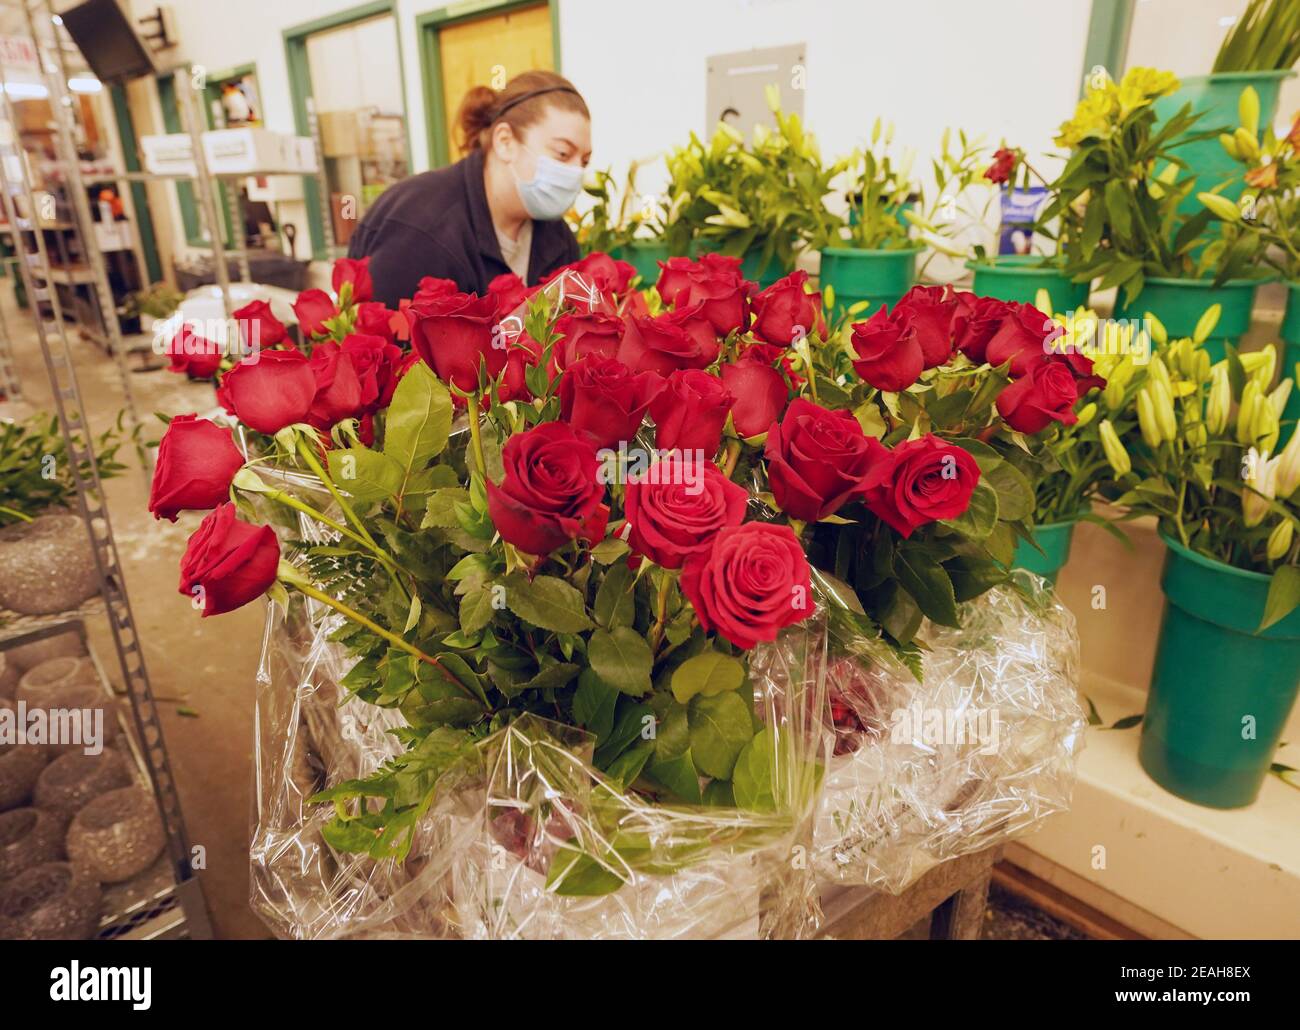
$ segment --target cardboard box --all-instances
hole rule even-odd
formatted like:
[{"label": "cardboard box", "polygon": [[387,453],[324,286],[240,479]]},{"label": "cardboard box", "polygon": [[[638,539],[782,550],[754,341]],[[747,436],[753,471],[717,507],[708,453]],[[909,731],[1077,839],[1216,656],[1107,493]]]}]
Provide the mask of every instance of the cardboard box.
[{"label": "cardboard box", "polygon": [[318,112],[318,122],[324,156],[328,157],[355,156],[359,154],[361,149],[361,130],[358,118],[358,112],[354,110]]},{"label": "cardboard box", "polygon": [[292,169],[297,161],[293,137],[263,129],[246,127],[242,128],[208,131],[203,134],[203,143],[209,170],[217,175],[286,170]]},{"label": "cardboard box", "polygon": [[190,136],[183,134],[169,134],[167,135],[145,135],[140,138],[140,143],[143,154],[145,169],[152,174],[196,175]]}]

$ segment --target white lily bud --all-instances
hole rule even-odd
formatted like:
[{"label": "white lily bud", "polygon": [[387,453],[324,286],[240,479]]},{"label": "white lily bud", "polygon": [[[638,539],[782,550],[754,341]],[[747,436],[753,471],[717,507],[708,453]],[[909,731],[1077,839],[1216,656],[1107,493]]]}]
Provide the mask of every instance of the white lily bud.
[{"label": "white lily bud", "polygon": [[1245,484],[1247,488],[1242,493],[1242,509],[1246,527],[1253,527],[1261,522],[1270,509],[1269,503],[1275,496],[1279,458],[1268,459],[1266,453],[1262,455],[1252,446],[1246,457],[1246,471]]},{"label": "white lily bud", "polygon": [[1137,395],[1137,406],[1139,425],[1144,441],[1153,450],[1159,447],[1162,440],[1162,436],[1159,422],[1156,416],[1154,404],[1147,388],[1143,388]]},{"label": "white lily bud", "polygon": [[1229,423],[1231,403],[1231,387],[1226,361],[1221,361],[1211,369],[1211,385],[1206,410],[1206,420],[1209,430],[1217,436],[1225,431]]}]

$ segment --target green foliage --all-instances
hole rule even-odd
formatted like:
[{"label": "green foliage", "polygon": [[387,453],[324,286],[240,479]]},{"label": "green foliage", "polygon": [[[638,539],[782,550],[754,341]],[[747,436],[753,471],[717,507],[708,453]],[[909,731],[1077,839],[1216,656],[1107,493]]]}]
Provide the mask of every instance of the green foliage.
[{"label": "green foliage", "polygon": [[1246,10],[1226,34],[1212,69],[1216,73],[1291,69],[1300,59],[1300,0],[1251,0]]},{"label": "green foliage", "polygon": [[[50,507],[66,507],[74,503],[76,492],[75,480],[56,416],[39,414],[20,422],[0,421],[0,526],[29,520]],[[126,467],[116,458],[123,439],[122,414],[114,425],[91,440],[95,457],[100,480],[118,476]],[[90,463],[80,465],[79,474],[85,478],[93,475]]]}]

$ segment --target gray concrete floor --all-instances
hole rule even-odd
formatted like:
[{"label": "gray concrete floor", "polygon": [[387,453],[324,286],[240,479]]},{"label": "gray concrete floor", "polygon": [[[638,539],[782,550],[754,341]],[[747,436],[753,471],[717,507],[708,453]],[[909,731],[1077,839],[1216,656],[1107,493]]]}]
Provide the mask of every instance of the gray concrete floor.
[{"label": "gray concrete floor", "polygon": [[[248,846],[252,809],[254,679],[265,609],[260,603],[217,618],[202,620],[177,590],[179,561],[187,539],[200,522],[199,514],[183,514],[176,524],[154,520],[146,510],[148,488],[133,449],[125,445],[119,453],[130,469],[106,485],[108,507],[181,801],[189,839],[203,850],[201,880],[216,936],[224,938],[265,938],[269,933],[248,906]],[[160,370],[130,373],[130,385],[147,439],[157,440],[164,427],[153,413],[205,412],[216,406],[212,388]],[[80,338],[70,326],[74,363],[91,427],[97,432],[111,425],[124,405],[123,387],[114,362],[94,344]],[[25,401],[32,410],[52,410],[52,396],[32,325],[26,313],[15,307],[10,282],[0,279],[0,309],[12,339]],[[983,933],[986,939],[1064,939],[1074,932],[1017,899],[994,890]],[[107,625],[88,627],[111,676],[120,684]]]}]

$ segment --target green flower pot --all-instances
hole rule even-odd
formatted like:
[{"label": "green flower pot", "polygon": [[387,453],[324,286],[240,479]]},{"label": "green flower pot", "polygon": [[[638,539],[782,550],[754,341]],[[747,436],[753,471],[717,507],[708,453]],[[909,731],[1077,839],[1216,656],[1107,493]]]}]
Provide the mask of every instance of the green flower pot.
[{"label": "green flower pot", "polygon": [[[1286,283],[1287,299],[1285,311],[1279,334],[1283,347],[1281,376],[1294,375],[1296,365],[1300,360],[1300,281]],[[1284,425],[1279,447],[1285,445],[1294,428],[1284,423],[1300,421],[1300,389],[1293,388],[1283,414]]]},{"label": "green flower pot", "polygon": [[1048,523],[1034,526],[1032,532],[1035,541],[1042,550],[1042,554],[1027,542],[1022,540],[1018,541],[1013,560],[1014,567],[1024,569],[1041,576],[1055,584],[1060,571],[1068,560],[1072,543],[1072,538],[1076,523],[1072,522]]},{"label": "green flower pot", "polygon": [[837,308],[847,307],[864,300],[872,304],[864,316],[883,306],[892,306],[915,284],[917,258],[924,248],[916,247],[901,249],[863,249],[843,247],[834,247],[821,250],[820,288],[832,287]]},{"label": "green flower pot", "polygon": [[1217,287],[1209,280],[1166,278],[1149,278],[1134,304],[1126,305],[1121,298],[1115,317],[1139,319],[1147,312],[1153,313],[1165,327],[1171,340],[1191,336],[1200,318],[1207,308],[1216,303],[1221,304],[1221,315],[1213,335],[1204,345],[1213,362],[1224,358],[1224,342],[1236,343],[1249,330],[1254,297],[1261,280],[1231,280]]},{"label": "green flower pot", "polygon": [[1087,304],[1089,293],[1089,283],[1073,283],[1054,265],[1035,255],[1000,255],[996,257],[966,262],[966,267],[974,272],[973,293],[979,296],[1023,303],[1034,303],[1039,289],[1046,289],[1051,297],[1053,311],[1046,314],[1069,312]]},{"label": "green flower pot", "polygon": [[[1167,120],[1188,103],[1201,116],[1188,135],[1212,129],[1232,131],[1239,125],[1238,105],[1241,91],[1252,85],[1260,97],[1260,127],[1271,125],[1275,117],[1282,82],[1296,73],[1288,70],[1221,73],[1183,78],[1177,92],[1154,102],[1159,122]],[[1216,136],[1208,138],[1175,146],[1175,154],[1187,164],[1189,172],[1196,176],[1196,186],[1179,207],[1184,214],[1194,214],[1202,208],[1195,193],[1212,190],[1221,183],[1228,183],[1221,193],[1235,201],[1243,193],[1245,166],[1233,160],[1222,148]]]},{"label": "green flower pot", "polygon": [[1269,577],[1234,568],[1194,553],[1165,536],[1168,552],[1162,580],[1166,601],[1138,756],[1146,773],[1169,792],[1209,808],[1238,808],[1253,803],[1268,772],[1300,683],[1300,609],[1260,634],[1254,632],[1262,617]]},{"label": "green flower pot", "polygon": [[672,254],[667,244],[658,240],[633,240],[629,244],[615,249],[611,256],[618,260],[625,261],[635,267],[641,278],[643,287],[653,286],[658,280],[660,273],[659,262],[668,260]]},{"label": "green flower pot", "polygon": [[[762,259],[761,249],[751,249],[744,255],[741,265],[741,273],[746,280],[757,283],[762,290],[790,274],[790,270],[780,267],[778,259],[774,256],[760,275],[759,270]],[[704,253],[716,251],[718,248],[709,241],[697,240],[692,241],[690,248],[691,259],[697,259]]]}]

